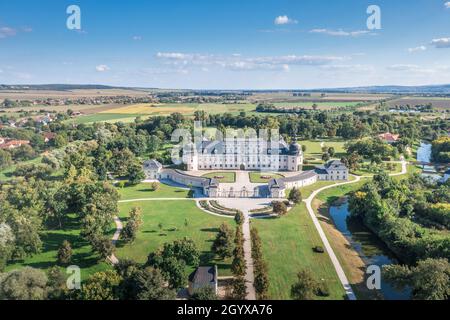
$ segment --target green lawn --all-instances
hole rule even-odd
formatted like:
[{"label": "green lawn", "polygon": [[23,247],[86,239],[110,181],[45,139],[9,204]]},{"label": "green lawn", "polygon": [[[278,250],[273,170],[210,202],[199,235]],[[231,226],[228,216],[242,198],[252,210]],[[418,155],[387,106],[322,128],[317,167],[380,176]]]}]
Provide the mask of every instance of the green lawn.
[{"label": "green lawn", "polygon": [[[11,174],[16,170],[17,164],[15,164],[0,171],[0,180],[9,180],[12,178]],[[42,159],[42,156],[37,157],[37,158],[27,161],[20,162],[20,164],[37,164],[41,163]]]},{"label": "green lawn", "polygon": [[325,147],[334,147],[336,154],[333,156],[336,158],[340,158],[345,155],[345,151],[344,146],[348,141],[339,138],[331,139],[323,138],[325,139],[307,140],[298,141],[299,145],[306,146],[305,159],[312,158],[321,158],[323,154],[321,144],[323,142]]},{"label": "green lawn", "polygon": [[[283,178],[283,175],[274,173],[256,172],[249,172],[250,181],[253,183],[266,183],[275,178]],[[263,177],[270,177],[269,179],[261,178]]]},{"label": "green lawn", "polygon": [[112,122],[110,123],[122,122],[126,123],[129,122],[133,122],[135,118],[140,116],[143,118],[148,118],[149,116],[138,114],[130,114],[110,113],[97,113],[95,114],[85,115],[74,118],[66,121],[68,123],[83,124],[87,124],[97,122]]},{"label": "green lawn", "polygon": [[[370,165],[367,161],[362,168],[361,166],[358,170],[355,170],[351,171],[351,173],[357,175],[372,176],[377,174],[370,170],[369,171]],[[395,167],[394,170],[388,170],[387,167],[383,167],[382,170],[386,171],[389,175],[390,174],[400,173],[402,169],[402,165],[399,163],[395,163]]]},{"label": "green lawn", "polygon": [[345,293],[329,257],[326,253],[320,254],[314,252],[313,247],[323,245],[310,217],[306,210],[305,205],[301,204],[294,208],[284,217],[276,219],[252,220],[252,225],[258,229],[262,242],[263,256],[268,265],[270,286],[269,291],[269,298],[279,300],[290,299],[290,290],[292,285],[296,280],[296,274],[302,269],[309,269],[319,281],[323,279],[329,287],[330,295],[327,299],[340,300],[344,299]]},{"label": "green lawn", "polygon": [[6,271],[28,266],[45,270],[57,265],[57,253],[58,249],[64,240],[68,240],[72,244],[73,254],[71,265],[76,265],[80,267],[82,279],[86,279],[92,274],[96,272],[105,270],[111,267],[107,263],[102,261],[100,263],[98,256],[92,253],[92,247],[79,235],[80,231],[78,221],[75,220],[75,216],[71,215],[72,220],[70,220],[66,225],[66,230],[51,230],[42,232],[41,239],[43,242],[42,252],[31,257],[27,258],[22,261],[17,261],[10,264],[6,267]]},{"label": "green lawn", "polygon": [[122,188],[118,187],[118,191],[121,196],[121,200],[141,199],[146,198],[188,198],[188,190],[180,188],[172,187],[162,183],[160,183],[157,191],[152,191],[150,183],[142,183],[135,186],[131,186]]},{"label": "green lawn", "polygon": [[213,172],[209,173],[202,176],[207,178],[224,177],[220,179],[215,179],[222,183],[234,183],[236,180],[236,174],[233,172]]},{"label": "green lawn", "polygon": [[[235,224],[233,219],[222,218],[207,214],[196,207],[194,201],[150,201],[144,202],[123,203],[119,205],[121,218],[125,222],[129,212],[134,207],[139,207],[143,210],[144,225],[142,226],[134,243],[125,245],[119,241],[117,251],[118,258],[128,258],[133,259],[139,262],[145,262],[149,253],[153,252],[165,243],[186,237],[192,239],[197,245],[201,253],[201,265],[210,265],[217,264],[220,276],[227,275],[231,275],[230,266],[231,260],[225,261],[220,261],[216,260],[210,251],[213,239],[214,239],[221,223],[226,222],[234,229]],[[188,223],[188,227],[185,226],[185,219]],[[162,229],[158,228],[160,223],[162,224]]]}]

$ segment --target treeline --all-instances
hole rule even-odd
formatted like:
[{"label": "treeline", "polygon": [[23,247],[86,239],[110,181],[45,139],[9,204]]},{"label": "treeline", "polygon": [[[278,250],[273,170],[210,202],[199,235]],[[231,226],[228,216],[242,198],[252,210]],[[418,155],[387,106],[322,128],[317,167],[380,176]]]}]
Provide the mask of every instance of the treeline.
[{"label": "treeline", "polygon": [[427,187],[420,177],[413,177],[407,180],[398,181],[389,177],[385,173],[374,177],[373,181],[366,184],[358,191],[351,194],[349,201],[349,209],[353,218],[360,218],[366,226],[370,228],[396,255],[401,261],[414,266],[418,261],[430,258],[450,258],[450,235],[427,227],[423,222],[423,217],[445,229],[450,215],[448,204],[449,200],[450,189],[448,185],[442,185],[433,189]]},{"label": "treeline", "polygon": [[[95,273],[85,280],[77,290],[68,289],[66,282],[67,275],[57,266],[51,268],[46,272],[28,267],[6,273],[0,274],[0,299],[5,300],[43,300],[47,299],[62,300],[174,300],[179,290],[186,287],[189,268],[196,268],[199,264],[200,252],[193,241],[187,238],[166,244],[148,256],[148,260],[144,265],[131,260],[122,260],[111,269]],[[204,290],[194,293],[193,299],[212,300],[217,298],[213,290]]]},{"label": "treeline", "polygon": [[252,255],[254,266],[254,285],[257,296],[257,299],[264,300],[269,298],[268,293],[269,285],[268,268],[266,263],[263,258],[262,247],[262,242],[257,229],[253,228],[251,230]]},{"label": "treeline", "polygon": [[432,157],[433,161],[443,163],[450,163],[450,138],[449,136],[445,136],[435,140],[432,143]]}]

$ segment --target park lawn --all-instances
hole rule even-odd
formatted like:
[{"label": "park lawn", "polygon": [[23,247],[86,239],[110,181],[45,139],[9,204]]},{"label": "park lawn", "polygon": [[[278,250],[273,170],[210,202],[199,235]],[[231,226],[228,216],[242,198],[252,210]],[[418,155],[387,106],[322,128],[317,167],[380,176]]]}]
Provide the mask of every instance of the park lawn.
[{"label": "park lawn", "polygon": [[[299,188],[300,191],[303,199],[306,199],[311,196],[311,195],[314,191],[323,187],[331,185],[341,183],[346,181],[317,181],[317,182],[311,185]],[[355,176],[349,176],[349,181],[351,181],[355,180]],[[291,190],[287,190],[286,192],[287,196]]]},{"label": "park lawn", "polygon": [[[212,172],[204,175],[201,177],[210,178],[214,178],[220,182],[221,183],[234,183],[236,180],[236,176],[235,172]],[[218,179],[214,177],[223,177],[222,179]]]},{"label": "park lawn", "polygon": [[316,246],[324,246],[303,203],[294,208],[285,216],[278,219],[268,219],[252,220],[252,226],[257,228],[262,241],[263,257],[264,261],[268,264],[269,283],[269,299],[284,300],[290,299],[290,291],[291,287],[296,281],[296,275],[302,269],[309,269],[318,281],[324,280],[329,287],[330,296],[325,298],[316,297],[320,299],[341,300],[345,298],[345,292],[339,280],[333,265],[327,253],[322,254],[316,253],[312,250]]},{"label": "park lawn", "polygon": [[[218,267],[220,276],[227,276],[231,275],[231,258],[224,261],[215,259],[211,251],[211,246],[220,226],[223,222],[227,223],[233,230],[234,235],[235,223],[233,219],[222,218],[208,214],[197,208],[194,201],[187,200],[185,201],[155,201],[124,203],[119,204],[120,214],[121,219],[125,222],[129,212],[134,207],[140,207],[142,210],[144,223],[139,232],[135,241],[130,244],[124,244],[121,240],[117,244],[117,249],[116,254],[119,259],[129,258],[142,263],[146,262],[148,255],[161,247],[165,243],[172,242],[186,237],[193,240],[196,244],[201,254],[200,261],[200,265],[217,265]],[[161,223],[162,229],[158,228]],[[188,225],[184,226],[187,220]]]},{"label": "park lawn", "polygon": [[154,191],[151,188],[151,183],[141,183],[135,186],[128,186],[123,188],[117,187],[119,193],[121,197],[120,200],[127,200],[149,198],[187,198],[189,190],[181,188],[173,187],[159,182],[159,186],[158,190]]},{"label": "park lawn", "polygon": [[[280,174],[274,173],[269,173],[258,171],[260,172],[249,172],[249,176],[251,184],[252,183],[266,183],[275,178],[283,178],[284,176]],[[268,179],[262,178],[263,176],[266,177],[271,177]]]},{"label": "park lawn", "polygon": [[306,140],[298,141],[299,145],[306,146],[305,159],[312,158],[321,158],[323,154],[321,144],[323,142],[325,147],[334,147],[336,153],[332,158],[340,158],[345,155],[346,151],[345,150],[345,145],[348,141],[338,138],[333,139],[328,138],[320,139]]},{"label": "park lawn", "polygon": [[98,255],[92,252],[92,247],[80,235],[79,223],[76,219],[76,215],[70,215],[71,220],[67,222],[65,230],[46,230],[41,233],[41,238],[43,245],[41,253],[28,257],[21,261],[16,261],[6,266],[6,271],[9,271],[27,266],[44,270],[47,270],[57,264],[57,255],[58,249],[64,240],[68,241],[72,244],[73,253],[71,265],[80,266],[82,279],[86,279],[95,272],[104,271],[112,267],[104,261],[100,260]]},{"label": "park lawn", "polygon": [[318,195],[314,200],[312,206],[333,249],[338,259],[358,298],[364,300],[377,298],[376,293],[368,291],[364,281],[364,273],[360,270],[365,266],[364,262],[356,251],[350,247],[347,240],[343,234],[336,228],[333,220],[329,214],[329,207],[351,192],[359,189],[371,179],[362,179],[358,182],[353,184],[339,186],[325,190]]},{"label": "park lawn", "polygon": [[[16,170],[17,166],[17,164],[12,165],[0,171],[0,180],[4,180],[4,181],[12,179],[12,175],[11,174]],[[38,164],[42,162],[42,155],[31,160],[20,162],[20,164]]]},{"label": "park lawn", "polygon": [[[359,169],[351,171],[351,174],[362,176],[373,176],[377,174],[370,171],[366,168],[359,168]],[[395,163],[395,169],[393,170],[389,170],[386,168],[382,170],[386,171],[389,175],[390,174],[400,173],[402,170],[402,165],[399,163]]]},{"label": "park lawn", "polygon": [[85,115],[74,118],[75,119],[66,120],[67,123],[82,124],[88,124],[98,122],[107,122],[111,123],[122,122],[126,123],[128,122],[132,122],[138,117],[143,116],[140,114],[132,114],[112,113],[97,113],[95,114]]}]

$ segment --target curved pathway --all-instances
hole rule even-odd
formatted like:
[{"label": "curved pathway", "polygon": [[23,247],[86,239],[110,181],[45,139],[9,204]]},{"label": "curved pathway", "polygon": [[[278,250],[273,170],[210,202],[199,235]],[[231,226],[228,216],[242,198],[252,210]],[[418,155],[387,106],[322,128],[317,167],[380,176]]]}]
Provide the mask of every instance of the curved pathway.
[{"label": "curved pathway", "polygon": [[[115,215],[114,220],[114,221],[116,225],[116,230],[112,238],[112,244],[115,246],[120,237],[121,232],[123,229],[123,225],[119,217]],[[119,261],[115,254],[113,253],[109,258],[109,259],[113,265],[116,265]]]},{"label": "curved pathway", "polygon": [[244,241],[244,256],[246,267],[245,277],[246,287],[246,300],[256,300],[256,294],[254,286],[254,263],[252,255],[251,241],[250,224],[250,219],[248,210],[243,211],[244,217],[244,222],[242,226],[243,235]]},{"label": "curved pathway", "polygon": [[[303,200],[305,202],[307,209],[323,243],[329,255],[340,280],[345,290],[347,296],[349,300],[356,300],[356,296],[346,276],[344,271],[331,246],[326,236],[314,211],[312,207],[312,202],[316,196],[320,193],[325,190],[334,188],[339,186],[357,183],[363,178],[372,178],[372,176],[355,176],[355,180],[335,184],[323,187],[314,191],[307,199]],[[390,174],[390,176],[398,176],[402,175],[407,174],[407,161],[401,161],[402,166],[402,170],[400,173]]]}]

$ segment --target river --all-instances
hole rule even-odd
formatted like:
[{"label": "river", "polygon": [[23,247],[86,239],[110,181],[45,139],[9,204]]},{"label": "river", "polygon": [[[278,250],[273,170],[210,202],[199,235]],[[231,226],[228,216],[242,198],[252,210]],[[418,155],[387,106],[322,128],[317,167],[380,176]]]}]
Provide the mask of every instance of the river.
[{"label": "river", "polygon": [[[391,252],[382,241],[377,238],[372,232],[359,222],[347,219],[350,214],[348,210],[348,202],[346,201],[338,205],[330,207],[330,214],[337,228],[348,240],[352,246],[359,254],[367,266],[372,265],[377,265],[381,267],[385,265],[396,264],[397,261]],[[378,292],[387,300],[408,300],[410,297],[410,290],[397,291],[390,285],[381,279],[381,290]]]}]

